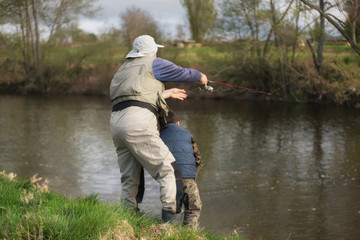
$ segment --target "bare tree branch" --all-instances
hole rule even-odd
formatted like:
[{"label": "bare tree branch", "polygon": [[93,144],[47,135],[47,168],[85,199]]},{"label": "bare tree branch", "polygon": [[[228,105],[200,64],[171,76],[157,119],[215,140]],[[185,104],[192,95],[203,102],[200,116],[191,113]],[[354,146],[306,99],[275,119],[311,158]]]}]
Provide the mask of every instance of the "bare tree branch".
[{"label": "bare tree branch", "polygon": [[342,35],[350,44],[354,51],[359,55],[360,55],[360,49],[356,44],[347,34],[343,28],[332,18],[327,14],[322,11],[319,7],[313,4],[312,4],[306,0],[299,0],[303,3],[312,9],[316,10],[317,11],[329,21]]}]

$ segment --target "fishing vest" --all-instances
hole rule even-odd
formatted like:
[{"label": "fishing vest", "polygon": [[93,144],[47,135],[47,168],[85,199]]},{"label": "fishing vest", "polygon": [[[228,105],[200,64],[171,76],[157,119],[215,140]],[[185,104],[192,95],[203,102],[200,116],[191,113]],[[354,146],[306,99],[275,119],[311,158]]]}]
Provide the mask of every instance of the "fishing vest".
[{"label": "fishing vest", "polygon": [[165,88],[164,84],[153,76],[152,65],[155,58],[147,55],[146,57],[127,59],[115,74],[110,85],[110,98],[113,106],[121,102],[129,100],[134,100],[151,104],[159,113],[161,117],[167,115],[168,107],[163,97],[163,92]]},{"label": "fishing vest", "polygon": [[193,147],[192,145],[191,134],[189,131],[180,127],[174,123],[169,123],[162,127],[160,132],[160,136],[163,141],[167,146],[174,157],[180,169],[182,178],[191,178],[196,179],[196,166]]}]

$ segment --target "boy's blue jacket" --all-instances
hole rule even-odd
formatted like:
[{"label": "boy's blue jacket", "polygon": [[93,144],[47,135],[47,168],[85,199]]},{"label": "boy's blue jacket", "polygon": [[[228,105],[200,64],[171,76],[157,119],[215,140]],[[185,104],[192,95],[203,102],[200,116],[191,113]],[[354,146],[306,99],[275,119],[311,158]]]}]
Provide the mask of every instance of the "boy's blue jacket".
[{"label": "boy's blue jacket", "polygon": [[171,152],[175,158],[181,172],[182,178],[196,178],[196,166],[194,154],[194,150],[192,144],[192,140],[191,133],[187,130],[180,127],[174,123],[170,123],[163,126],[160,131],[160,136]]}]

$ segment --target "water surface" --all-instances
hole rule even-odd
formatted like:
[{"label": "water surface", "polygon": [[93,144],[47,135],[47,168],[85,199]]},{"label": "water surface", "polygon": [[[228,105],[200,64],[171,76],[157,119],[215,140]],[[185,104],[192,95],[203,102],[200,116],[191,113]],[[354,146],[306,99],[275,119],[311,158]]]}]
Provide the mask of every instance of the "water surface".
[{"label": "water surface", "polygon": [[[231,233],[235,230],[246,239],[358,239],[360,232],[360,110],[320,105],[290,105],[228,101],[200,100],[191,99],[184,101],[170,101],[171,108],[176,111],[180,118],[181,126],[191,131],[198,143],[205,165],[198,177],[198,181],[203,203],[201,226],[215,233],[226,235]],[[121,192],[120,177],[116,156],[109,129],[110,104],[107,98],[89,97],[43,97],[0,95],[0,170],[16,173],[20,176],[31,176],[37,173],[41,176],[49,179],[51,189],[72,197],[98,193],[101,200],[117,203]],[[141,208],[157,215],[160,211],[159,190],[156,182],[147,176],[145,200]]]}]

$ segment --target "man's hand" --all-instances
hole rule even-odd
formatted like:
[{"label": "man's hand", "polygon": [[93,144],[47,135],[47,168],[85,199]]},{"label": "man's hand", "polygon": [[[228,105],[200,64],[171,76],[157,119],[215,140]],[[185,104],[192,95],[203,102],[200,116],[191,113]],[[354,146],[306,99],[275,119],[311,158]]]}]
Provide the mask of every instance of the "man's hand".
[{"label": "man's hand", "polygon": [[182,100],[184,100],[187,96],[186,91],[184,89],[172,88],[170,89],[168,89],[164,90],[163,95],[163,97],[164,99],[171,98]]},{"label": "man's hand", "polygon": [[205,74],[201,73],[201,77],[199,81],[197,82],[200,84],[204,84],[205,86],[208,82],[207,76]]}]

